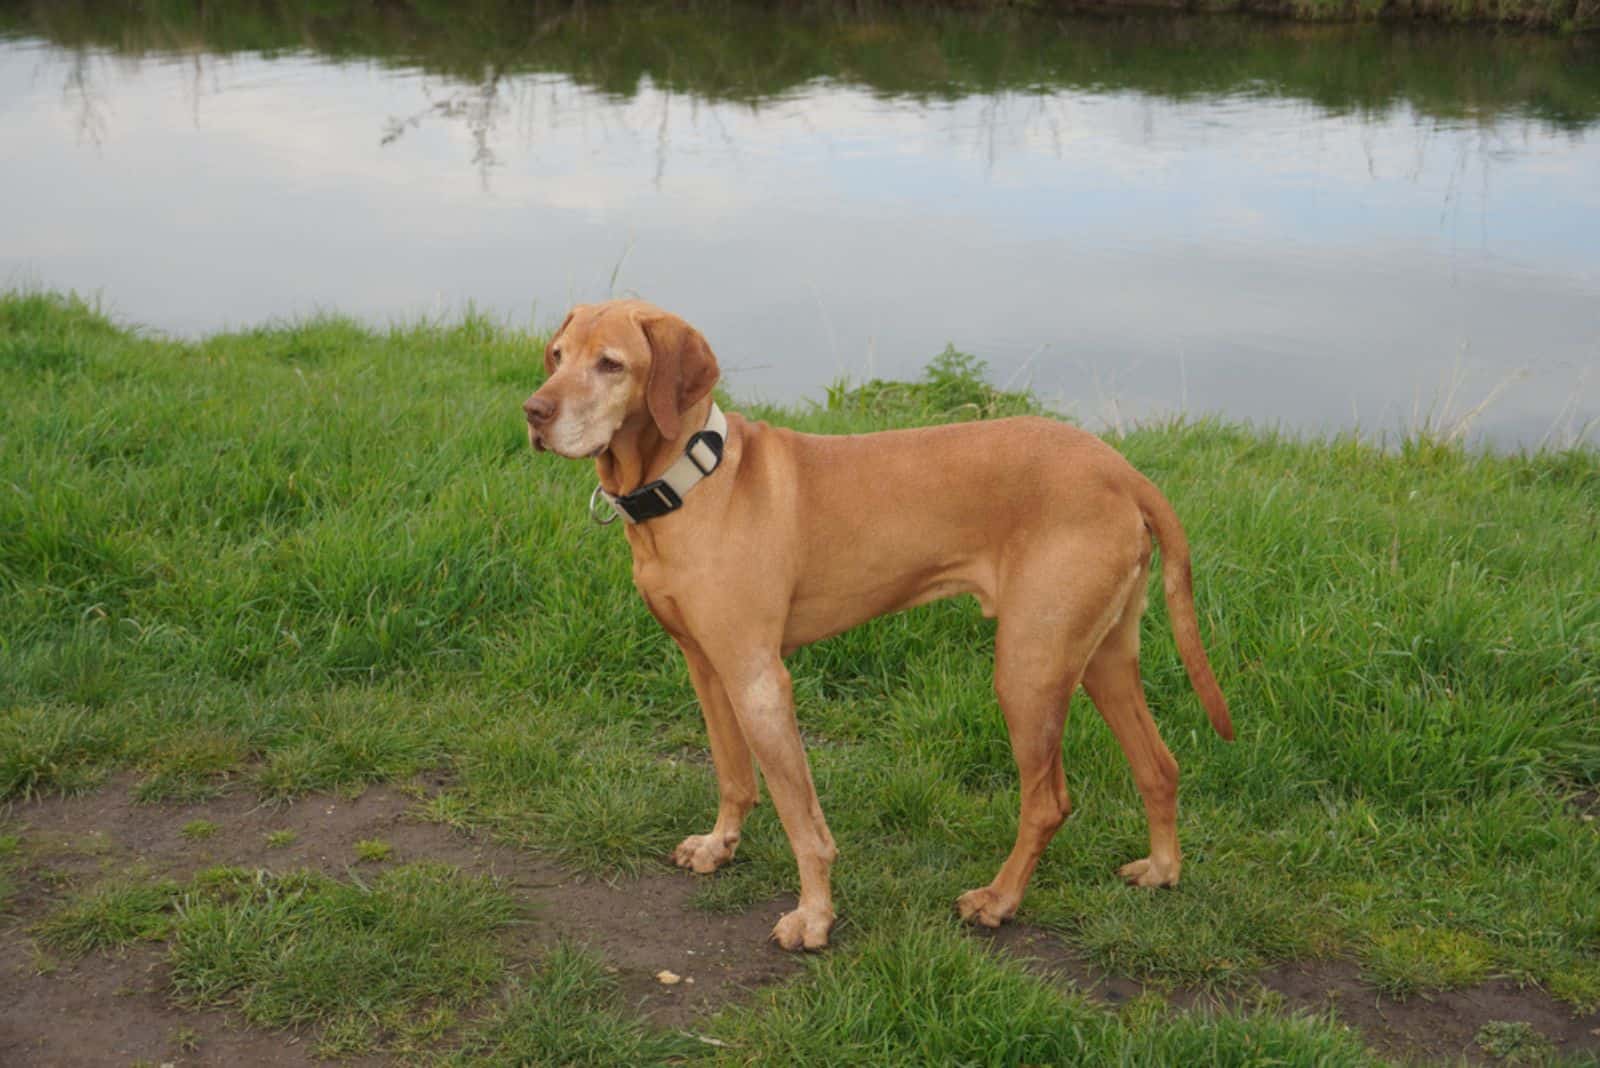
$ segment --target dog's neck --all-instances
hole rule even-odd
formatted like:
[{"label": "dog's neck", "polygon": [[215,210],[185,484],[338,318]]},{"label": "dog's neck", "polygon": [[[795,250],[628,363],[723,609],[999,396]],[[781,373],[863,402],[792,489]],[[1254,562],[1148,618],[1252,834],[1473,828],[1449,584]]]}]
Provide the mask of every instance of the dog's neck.
[{"label": "dog's neck", "polygon": [[653,419],[646,414],[641,419],[628,421],[615,435],[605,451],[596,460],[596,473],[602,488],[613,496],[622,496],[659,477],[682,455],[691,437],[705,426],[714,399],[709,394],[681,413],[679,434],[669,441],[662,435]]}]

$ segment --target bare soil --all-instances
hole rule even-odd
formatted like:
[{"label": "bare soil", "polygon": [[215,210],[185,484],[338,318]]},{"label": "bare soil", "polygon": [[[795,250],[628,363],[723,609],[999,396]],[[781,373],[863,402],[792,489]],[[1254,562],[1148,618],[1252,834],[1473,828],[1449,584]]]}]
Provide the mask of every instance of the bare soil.
[{"label": "bare soil", "polygon": [[1102,973],[1056,936],[1024,925],[1003,928],[990,935],[996,947],[1029,961],[1038,972],[1058,977],[1113,1007],[1154,990],[1178,1008],[1242,1006],[1258,999],[1282,1001],[1285,1011],[1334,1015],[1338,1021],[1359,1031],[1368,1046],[1389,1058],[1410,1063],[1496,1063],[1473,1040],[1480,1027],[1491,1021],[1525,1021],[1550,1040],[1559,1053],[1600,1057],[1600,1013],[1578,1014],[1538,989],[1496,979],[1471,988],[1442,991],[1401,1000],[1386,995],[1362,979],[1357,964],[1344,960],[1297,961],[1268,968],[1257,975],[1255,988],[1207,991],[1190,988],[1153,988],[1130,978]]},{"label": "bare soil", "polygon": [[[91,795],[16,805],[10,821],[22,830],[27,868],[0,935],[0,1066],[128,1065],[138,1060],[179,1065],[314,1065],[315,1035],[252,1031],[223,1013],[178,1010],[165,1002],[166,970],[159,947],[139,945],[121,954],[92,954],[76,962],[56,960],[37,949],[26,928],[74,891],[124,871],[185,880],[198,870],[220,864],[275,870],[308,868],[334,874],[365,867],[354,852],[357,841],[377,838],[393,846],[389,864],[433,859],[503,879],[528,920],[509,935],[510,968],[529,963],[560,936],[589,945],[613,965],[625,1000],[661,1027],[682,1028],[756,987],[797,972],[799,962],[765,941],[773,922],[792,902],[777,901],[738,915],[717,915],[689,907],[693,878],[663,865],[662,873],[615,883],[575,875],[534,855],[409,818],[416,801],[395,788],[373,788],[355,800],[322,794],[281,806],[263,806],[250,797],[231,796],[191,805],[140,805],[129,798],[133,779],[122,779]],[[218,825],[213,835],[200,841],[185,838],[180,828],[200,818]],[[292,830],[296,840],[285,848],[268,848],[268,832]],[[665,969],[683,977],[677,985],[665,986],[654,977]]]},{"label": "bare soil", "polygon": [[[220,864],[276,870],[308,868],[336,874],[358,867],[355,842],[378,838],[394,847],[389,863],[435,859],[501,878],[523,906],[528,922],[513,929],[507,945],[512,971],[531,962],[560,936],[587,943],[614,966],[626,1002],[661,1027],[695,1032],[695,1021],[765,985],[796,975],[800,962],[765,941],[772,924],[793,900],[775,900],[735,916],[693,909],[694,878],[671,868],[617,883],[575,875],[538,856],[413,819],[413,797],[397,787],[375,787],[356,799],[321,794],[276,807],[237,794],[190,805],[139,805],[131,800],[132,779],[125,777],[88,796],[14,805],[9,822],[22,831],[24,862],[19,891],[0,927],[0,1065],[123,1066],[142,1060],[157,1064],[289,1066],[315,1064],[315,1035],[251,1030],[226,1013],[180,1010],[167,1003],[164,951],[148,944],[72,962],[54,959],[35,945],[27,929],[69,894],[113,875],[134,871],[144,877],[186,879],[199,869]],[[1288,1011],[1332,1012],[1385,1055],[1413,1061],[1487,1061],[1472,1037],[1489,1020],[1526,1021],[1568,1054],[1600,1054],[1600,1014],[1577,1016],[1541,992],[1497,980],[1475,988],[1396,1002],[1371,988],[1348,961],[1317,961],[1278,966],[1257,976],[1261,987],[1277,995]],[[1147,991],[1136,981],[1097,972],[1056,936],[1019,924],[987,936],[996,949],[1028,960],[1038,971],[1114,1005]],[[1237,1003],[1250,995],[1161,989],[1174,1006]],[[213,836],[193,841],[180,828],[200,818],[218,825]],[[296,835],[291,846],[269,849],[266,835],[287,829]],[[656,981],[663,969],[683,977],[675,986]],[[383,1064],[380,1057],[343,1063]]]}]

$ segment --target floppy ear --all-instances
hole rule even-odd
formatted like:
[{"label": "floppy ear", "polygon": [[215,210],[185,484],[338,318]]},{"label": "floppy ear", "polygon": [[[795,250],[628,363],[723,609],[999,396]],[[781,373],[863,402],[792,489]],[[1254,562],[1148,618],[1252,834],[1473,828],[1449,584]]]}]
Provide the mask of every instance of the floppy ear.
[{"label": "floppy ear", "polygon": [[555,344],[572,320],[578,307],[574,307],[566,316],[560,325],[551,335],[544,354],[544,368],[547,376],[554,372],[553,361]]},{"label": "floppy ear", "polygon": [[702,334],[676,315],[661,314],[638,322],[651,348],[652,360],[646,391],[647,408],[661,435],[670,442],[680,433],[681,413],[709,394],[719,377],[720,371],[713,353]]}]

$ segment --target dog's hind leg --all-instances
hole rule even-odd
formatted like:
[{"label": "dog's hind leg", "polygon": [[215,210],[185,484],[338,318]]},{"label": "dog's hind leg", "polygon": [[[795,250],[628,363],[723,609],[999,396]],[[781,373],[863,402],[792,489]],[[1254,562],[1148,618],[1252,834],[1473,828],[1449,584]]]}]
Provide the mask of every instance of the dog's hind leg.
[{"label": "dog's hind leg", "polygon": [[1137,598],[1097,650],[1084,673],[1083,685],[1118,741],[1128,761],[1147,813],[1150,842],[1149,856],[1123,865],[1118,872],[1131,884],[1148,887],[1177,885],[1181,863],[1176,826],[1178,765],[1161,738],[1147,704],[1139,668],[1139,619],[1143,604],[1143,573]]},{"label": "dog's hind leg", "polygon": [[990,884],[964,893],[956,902],[961,918],[992,928],[1015,914],[1041,854],[1071,810],[1062,764],[1061,739],[1071,696],[1096,645],[1115,620],[1115,606],[1126,594],[1126,572],[1121,581],[1111,572],[1098,582],[1081,574],[1063,591],[1062,575],[1071,575],[1072,548],[1065,545],[1017,570],[1000,599],[996,646],[995,690],[1007,727],[1020,778],[1021,801],[1015,846]]},{"label": "dog's hind leg", "polygon": [[959,896],[957,907],[962,919],[993,928],[1015,915],[1027,884],[1045,848],[1071,810],[1065,779],[1060,746],[1070,692],[1076,684],[1076,677],[1049,681],[1018,678],[1014,673],[1001,682],[998,670],[996,689],[1007,725],[1020,779],[1021,797],[1017,839],[1006,861],[988,886],[971,890]]}]

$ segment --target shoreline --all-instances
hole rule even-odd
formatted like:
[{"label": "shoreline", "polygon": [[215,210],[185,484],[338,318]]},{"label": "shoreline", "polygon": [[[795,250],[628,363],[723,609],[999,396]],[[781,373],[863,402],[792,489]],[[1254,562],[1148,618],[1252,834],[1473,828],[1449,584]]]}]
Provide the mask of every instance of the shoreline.
[{"label": "shoreline", "polygon": [[1165,13],[1189,16],[1224,15],[1319,24],[1357,24],[1467,26],[1538,30],[1569,34],[1600,32],[1600,3],[1593,0],[1458,0],[1249,0],[1053,0],[987,3],[979,2],[960,6],[975,8],[1007,8],[1055,14],[1116,16]]}]

